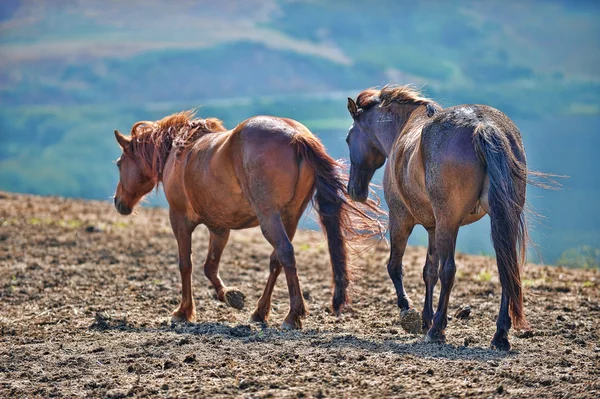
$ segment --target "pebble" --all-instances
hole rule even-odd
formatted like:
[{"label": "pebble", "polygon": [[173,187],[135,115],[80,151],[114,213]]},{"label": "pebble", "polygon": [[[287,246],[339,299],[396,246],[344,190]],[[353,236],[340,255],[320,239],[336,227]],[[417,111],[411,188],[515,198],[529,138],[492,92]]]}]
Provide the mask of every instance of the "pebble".
[{"label": "pebble", "polygon": [[463,306],[456,311],[454,315],[457,319],[467,319],[470,317],[471,311],[471,307],[468,305],[464,306]]}]

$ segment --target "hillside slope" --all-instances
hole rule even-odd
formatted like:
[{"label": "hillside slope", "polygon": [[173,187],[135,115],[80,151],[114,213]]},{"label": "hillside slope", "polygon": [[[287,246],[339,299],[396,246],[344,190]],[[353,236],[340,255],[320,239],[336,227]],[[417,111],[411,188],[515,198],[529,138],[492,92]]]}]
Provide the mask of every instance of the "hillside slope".
[{"label": "hillside slope", "polygon": [[9,0],[0,15],[0,104],[7,105],[90,104],[169,101],[196,101],[204,104],[208,99],[271,94],[311,93],[363,88],[392,82],[426,84],[430,94],[449,104],[463,102],[491,104],[514,116],[538,116],[548,114],[600,114],[599,73],[596,66],[600,61],[598,3],[561,1],[535,2],[505,1],[502,6],[468,0],[446,2],[372,1],[367,7],[363,2],[293,1],[264,1],[208,3],[149,1],[142,8],[137,2],[108,4],[98,1],[29,2]]},{"label": "hillside slope", "polygon": [[[163,395],[173,397],[378,397],[389,395],[423,398],[446,396],[503,397],[597,397],[600,393],[600,302],[600,271],[529,265],[525,273],[526,311],[533,330],[510,334],[514,350],[507,354],[488,350],[499,302],[500,289],[493,259],[457,254],[458,274],[450,305],[450,314],[469,303],[472,315],[466,320],[453,319],[448,323],[448,345],[425,344],[420,335],[409,335],[399,327],[393,287],[386,273],[387,248],[382,244],[354,260],[357,277],[353,292],[353,310],[338,320],[330,312],[330,268],[321,233],[300,231],[295,242],[300,280],[310,313],[302,331],[283,332],[278,328],[289,306],[284,278],[280,277],[274,293],[271,326],[263,328],[247,323],[248,315],[266,283],[270,248],[257,229],[233,233],[220,265],[225,283],[241,288],[247,294],[247,308],[238,312],[216,301],[200,266],[207,248],[207,232],[199,227],[194,240],[195,263],[194,283],[198,312],[197,324],[170,325],[169,313],[178,303],[180,285],[176,262],[176,245],[169,228],[166,209],[142,208],[128,219],[117,214],[109,203],[0,193],[0,397],[139,397]],[[425,248],[409,247],[405,257],[406,287],[417,308],[421,308],[424,290],[421,274]]]},{"label": "hillside slope", "polygon": [[[120,2],[64,0],[60,1],[3,0],[0,9],[0,190],[91,199],[107,199],[115,188],[117,172],[114,162],[120,152],[112,133],[115,128],[127,133],[135,121],[159,119],[173,112],[198,107],[201,117],[219,117],[230,128],[251,116],[262,114],[290,117],[303,123],[321,138],[332,157],[349,158],[344,138],[351,123],[346,107],[347,96],[355,97],[364,88],[392,83],[416,85],[445,107],[462,103],[484,103],[498,108],[512,118],[522,131],[530,169],[570,176],[561,192],[528,191],[528,201],[536,212],[547,217],[533,234],[544,262],[568,265],[600,265],[600,208],[589,206],[590,199],[600,196],[600,166],[596,153],[600,140],[597,130],[600,113],[600,1],[549,0],[542,2],[507,0],[500,3],[469,0],[451,1],[388,1],[262,0],[206,2],[188,1],[165,2],[156,0]],[[487,221],[462,230],[459,247],[468,253],[492,253]],[[414,235],[411,242],[425,244],[427,235],[424,229]]]}]

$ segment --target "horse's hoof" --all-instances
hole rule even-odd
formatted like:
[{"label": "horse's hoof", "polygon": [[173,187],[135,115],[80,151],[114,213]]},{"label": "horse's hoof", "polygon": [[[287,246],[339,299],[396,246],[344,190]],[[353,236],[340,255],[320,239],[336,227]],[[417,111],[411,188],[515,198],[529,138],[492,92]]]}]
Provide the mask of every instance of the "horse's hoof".
[{"label": "horse's hoof", "polygon": [[281,328],[282,330],[287,331],[296,330],[301,329],[301,326],[297,326],[289,323],[287,322],[283,322]]},{"label": "horse's hoof", "polygon": [[498,336],[494,336],[493,340],[491,342],[491,349],[493,349],[501,351],[508,351],[511,349],[511,345],[506,337]]},{"label": "horse's hoof", "polygon": [[296,319],[296,320],[291,322],[286,319],[282,324],[281,328],[286,331],[293,330],[301,329],[302,327],[302,323],[300,319]]},{"label": "horse's hoof", "polygon": [[403,329],[408,333],[413,334],[417,334],[421,332],[422,322],[421,314],[413,308],[402,311],[400,314],[400,324]]},{"label": "horse's hoof", "polygon": [[255,311],[256,312],[252,313],[249,319],[250,324],[251,323],[254,323],[266,326],[267,324],[267,318],[261,315],[259,312]]},{"label": "horse's hoof", "polygon": [[250,319],[249,317],[248,323],[256,325],[258,327],[264,328],[268,327],[268,323],[266,321],[262,321],[254,319],[251,317]]},{"label": "horse's hoof", "polygon": [[444,332],[431,328],[425,336],[425,342],[432,343],[445,343],[446,341],[446,337],[444,333]]},{"label": "horse's hoof", "polygon": [[432,326],[434,324],[431,322],[427,322],[423,321],[421,328],[421,332],[425,334],[427,333]]},{"label": "horse's hoof", "polygon": [[195,312],[192,312],[188,315],[184,312],[177,310],[173,311],[171,317],[171,322],[174,323],[184,323],[193,322],[196,320],[196,316]]},{"label": "horse's hoof", "polygon": [[245,298],[245,294],[239,290],[235,288],[230,288],[225,291],[224,300],[227,305],[234,308],[234,309],[241,310],[244,308]]},{"label": "horse's hoof", "polygon": [[397,302],[397,305],[400,310],[401,314],[402,313],[412,308],[412,301],[406,296],[402,296],[404,297],[399,298]]}]

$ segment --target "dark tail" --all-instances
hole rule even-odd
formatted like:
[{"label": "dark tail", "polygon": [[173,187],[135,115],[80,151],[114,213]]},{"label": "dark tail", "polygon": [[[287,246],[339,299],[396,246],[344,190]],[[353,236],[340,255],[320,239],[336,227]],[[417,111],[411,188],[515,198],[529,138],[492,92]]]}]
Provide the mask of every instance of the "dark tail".
[{"label": "dark tail", "polygon": [[344,171],[343,165],[329,156],[321,142],[315,136],[302,134],[295,137],[294,143],[299,158],[307,162],[314,169],[316,193],[312,203],[319,215],[321,224],[327,238],[332,268],[334,289],[332,304],[334,314],[339,315],[341,309],[348,301],[348,288],[351,278],[347,257],[347,242],[359,239],[365,239],[378,235],[383,236],[383,229],[376,217],[383,213],[376,202],[370,200],[363,204],[354,203],[349,197],[346,187],[347,177]]},{"label": "dark tail", "polygon": [[526,246],[529,239],[524,212],[525,196],[525,189],[528,178],[526,163],[519,161],[513,151],[508,137],[491,124],[480,123],[475,129],[473,138],[476,151],[479,157],[486,166],[490,185],[488,195],[491,224],[491,236],[496,253],[500,280],[503,291],[509,298],[509,311],[513,324],[517,328],[527,328],[528,324],[524,315],[523,304],[523,292],[521,282],[521,270],[526,258]]}]

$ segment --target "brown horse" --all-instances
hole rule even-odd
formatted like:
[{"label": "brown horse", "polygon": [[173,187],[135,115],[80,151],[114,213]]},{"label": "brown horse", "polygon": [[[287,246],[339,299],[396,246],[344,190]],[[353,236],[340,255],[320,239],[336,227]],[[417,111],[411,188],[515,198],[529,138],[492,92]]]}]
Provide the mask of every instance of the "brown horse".
[{"label": "brown horse", "polygon": [[[396,290],[399,309],[405,311],[412,307],[403,286],[403,271],[402,260],[408,238],[416,224],[422,224],[429,233],[429,244],[423,274],[426,290],[422,324],[429,341],[445,342],[448,304],[456,270],[454,252],[459,227],[480,220],[486,213],[490,215],[492,240],[494,245],[502,290],[500,310],[492,347],[509,351],[508,332],[512,322],[518,329],[528,326],[523,311],[523,298],[520,273],[525,257],[527,231],[523,212],[528,178],[525,154],[519,130],[508,117],[496,109],[482,105],[461,105],[445,109],[410,87],[387,86],[380,90],[368,89],[361,92],[355,100],[348,98],[348,109],[354,120],[347,138],[350,153],[351,167],[348,190],[352,198],[358,201],[367,200],[368,185],[375,171],[388,160],[384,175],[384,194],[389,207],[391,252],[387,268]],[[437,311],[433,314],[433,290],[440,275],[441,289]]]},{"label": "brown horse", "polygon": [[260,225],[263,234],[274,249],[270,259],[270,273],[265,289],[251,317],[252,321],[265,323],[270,315],[272,289],[283,266],[290,294],[290,310],[283,324],[283,328],[301,328],[301,319],[307,313],[297,275],[294,249],[291,243],[300,218],[308,204],[313,199],[327,237],[333,273],[334,289],[332,305],[336,315],[348,300],[347,291],[350,277],[348,273],[346,239],[359,236],[376,223],[365,211],[377,209],[373,202],[362,208],[348,200],[339,164],[329,156],[320,142],[305,126],[294,120],[267,116],[252,117],[228,132],[217,118],[195,119],[193,110],[168,116],[156,122],[139,122],[133,125],[130,138],[114,131],[123,153],[117,162],[121,176],[113,201],[119,213],[127,216],[143,197],[161,182],[169,205],[170,222],[179,247],[179,266],[182,282],[182,300],[172,315],[175,321],[193,321],[196,315],[191,283],[192,269],[192,233],[199,224],[205,224],[210,232],[209,248],[203,271],[216,290],[218,299],[237,309],[243,308],[245,296],[239,290],[225,286],[218,273],[219,261],[231,229],[243,229]]}]

